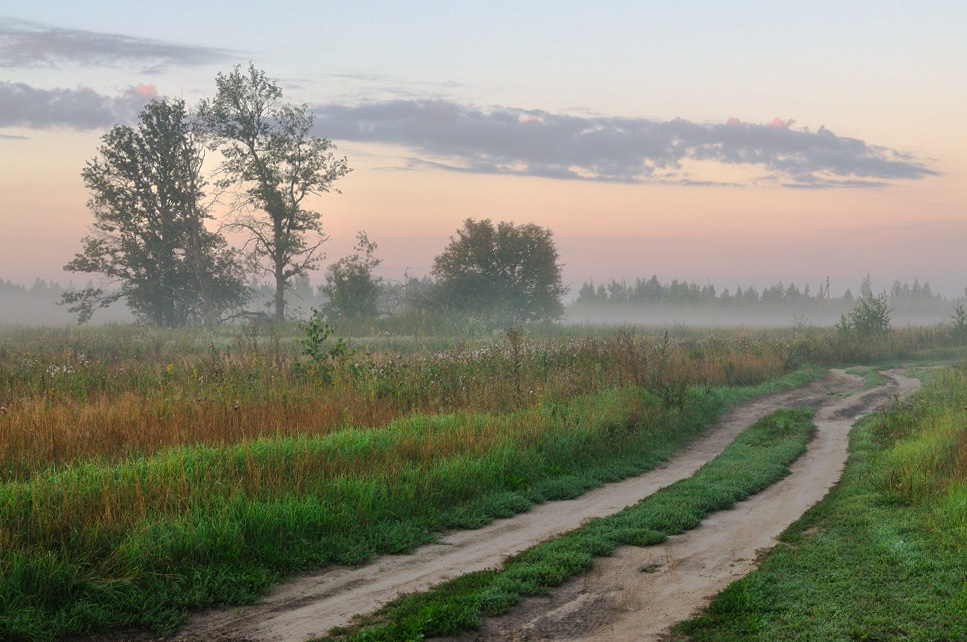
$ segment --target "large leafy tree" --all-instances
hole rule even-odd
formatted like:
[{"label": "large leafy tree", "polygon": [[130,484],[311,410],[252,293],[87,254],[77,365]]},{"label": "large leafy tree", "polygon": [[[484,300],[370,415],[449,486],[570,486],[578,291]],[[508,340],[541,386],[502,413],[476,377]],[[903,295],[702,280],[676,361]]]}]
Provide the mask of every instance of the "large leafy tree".
[{"label": "large leafy tree", "polygon": [[442,300],[447,306],[467,313],[504,318],[513,322],[552,320],[560,317],[564,310],[561,299],[568,289],[563,285],[558,255],[550,230],[531,223],[516,226],[511,222],[501,222],[495,226],[489,219],[479,221],[466,219],[463,227],[434,261],[432,273],[437,280]]},{"label": "large leafy tree", "polygon": [[364,230],[357,233],[357,243],[354,253],[338,260],[327,268],[325,282],[321,289],[328,298],[325,308],[326,313],[336,319],[372,318],[378,316],[382,279],[374,274],[373,270],[382,262],[374,256],[378,245],[369,239]]},{"label": "large leafy tree", "polygon": [[247,292],[237,259],[220,234],[208,230],[204,222],[211,216],[203,204],[205,181],[201,173],[205,148],[197,141],[195,124],[181,99],[150,102],[140,114],[137,126],[116,125],[103,136],[99,156],[88,162],[82,172],[82,179],[92,195],[88,205],[95,218],[91,234],[82,240],[83,248],[65,267],[67,271],[102,274],[114,285],[110,291],[92,287],[66,293],[62,299],[83,323],[96,311],[122,298],[140,320],[166,326],[178,326],[201,320],[212,322],[221,311],[243,304]]},{"label": "large leafy tree", "polygon": [[282,102],[282,89],[251,64],[245,73],[238,65],[230,74],[219,74],[216,80],[217,93],[214,99],[203,102],[201,110],[214,145],[220,148],[223,155],[221,187],[237,186],[243,198],[236,212],[237,217],[230,227],[248,234],[250,248],[259,265],[273,278],[275,287],[274,304],[276,321],[285,317],[285,294],[293,279],[316,267],[321,258],[320,247],[325,241],[319,212],[304,207],[306,197],[334,190],[333,183],[350,171],[345,158],[335,158],[330,140],[311,135],[314,119],[306,105],[296,106]]}]

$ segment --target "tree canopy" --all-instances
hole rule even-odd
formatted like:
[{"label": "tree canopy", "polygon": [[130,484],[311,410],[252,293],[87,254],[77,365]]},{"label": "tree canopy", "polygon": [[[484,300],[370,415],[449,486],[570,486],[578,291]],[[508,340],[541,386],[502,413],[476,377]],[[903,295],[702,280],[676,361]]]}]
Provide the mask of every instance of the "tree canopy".
[{"label": "tree canopy", "polygon": [[513,222],[501,222],[495,225],[488,219],[478,221],[468,218],[433,264],[432,273],[437,280],[441,299],[447,307],[471,314],[505,318],[512,322],[544,321],[556,319],[563,315],[564,308],[561,299],[567,290],[562,282],[561,267],[551,231],[532,223],[515,226]]},{"label": "tree canopy", "polygon": [[179,326],[199,320],[211,321],[222,311],[242,304],[246,291],[236,258],[221,235],[205,228],[205,220],[211,216],[203,204],[205,181],[201,173],[203,150],[197,139],[195,124],[181,99],[150,102],[141,112],[136,126],[117,125],[104,135],[98,156],[87,163],[81,177],[92,195],[88,205],[95,218],[91,234],[82,240],[83,248],[64,268],[69,271],[102,274],[118,288],[111,292],[91,287],[64,294],[63,300],[83,323],[99,308],[105,307],[123,297],[138,319],[165,326]]},{"label": "tree canopy", "polygon": [[332,184],[350,171],[345,158],[335,158],[330,140],[312,135],[314,119],[306,105],[296,106],[282,102],[282,89],[251,64],[245,73],[238,65],[230,74],[219,74],[216,79],[217,91],[215,98],[202,103],[201,111],[214,147],[221,150],[225,160],[220,167],[223,177],[218,184],[223,187],[238,187],[243,198],[232,227],[249,234],[249,245],[254,257],[275,282],[275,319],[281,321],[285,315],[285,294],[293,279],[316,267],[321,259],[320,248],[327,238],[323,233],[320,213],[304,206],[306,197],[335,190]]},{"label": "tree canopy", "polygon": [[357,233],[357,243],[354,253],[338,260],[327,268],[325,282],[321,290],[329,299],[324,309],[329,316],[336,319],[371,318],[376,317],[379,312],[378,308],[382,279],[374,274],[373,270],[382,262],[375,257],[376,243],[370,240],[364,230]]}]

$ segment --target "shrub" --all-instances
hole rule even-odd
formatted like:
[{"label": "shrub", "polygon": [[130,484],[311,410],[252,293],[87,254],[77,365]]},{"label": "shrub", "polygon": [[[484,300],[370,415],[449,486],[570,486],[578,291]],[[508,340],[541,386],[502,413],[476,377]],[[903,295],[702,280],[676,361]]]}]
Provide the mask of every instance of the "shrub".
[{"label": "shrub", "polygon": [[843,315],[836,327],[841,334],[862,338],[886,335],[890,329],[890,315],[892,310],[888,308],[886,293],[876,296],[869,293],[860,299],[852,310],[847,314]]}]

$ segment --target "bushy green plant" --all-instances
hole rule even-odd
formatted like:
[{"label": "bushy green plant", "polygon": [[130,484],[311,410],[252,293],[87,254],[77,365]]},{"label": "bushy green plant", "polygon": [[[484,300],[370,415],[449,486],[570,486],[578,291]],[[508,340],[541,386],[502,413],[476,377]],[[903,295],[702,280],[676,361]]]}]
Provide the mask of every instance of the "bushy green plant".
[{"label": "bushy green plant", "polygon": [[379,313],[379,301],[382,285],[382,278],[374,275],[373,271],[382,261],[375,257],[376,243],[371,241],[363,230],[356,235],[358,240],[354,254],[342,258],[330,265],[326,272],[326,282],[320,289],[329,299],[325,307],[328,314],[339,320],[367,318],[375,318]]},{"label": "bushy green plant", "polygon": [[349,345],[343,337],[336,337],[330,344],[329,339],[335,335],[335,328],[328,323],[320,312],[313,307],[311,318],[301,326],[305,335],[302,340],[303,348],[303,354],[311,358],[315,367],[312,371],[318,374],[324,375],[326,379],[331,379],[333,369],[356,353],[357,349]]},{"label": "bushy green plant", "polygon": [[967,339],[967,310],[964,306],[964,300],[961,299],[956,302],[954,309],[954,313],[952,316],[952,329],[955,336],[960,339]]},{"label": "bushy green plant", "polygon": [[888,306],[888,302],[886,294],[875,296],[870,292],[860,299],[854,307],[848,314],[844,314],[836,327],[841,334],[864,338],[884,335],[890,331],[890,316],[892,311]]}]

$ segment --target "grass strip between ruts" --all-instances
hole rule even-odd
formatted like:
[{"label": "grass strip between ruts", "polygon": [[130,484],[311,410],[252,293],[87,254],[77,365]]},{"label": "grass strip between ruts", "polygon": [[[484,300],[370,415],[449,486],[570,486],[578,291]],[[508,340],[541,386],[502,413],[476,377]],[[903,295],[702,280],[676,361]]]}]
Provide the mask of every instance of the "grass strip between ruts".
[{"label": "grass strip between ruts", "polygon": [[551,587],[559,586],[571,577],[589,570],[596,556],[609,556],[620,545],[646,546],[660,543],[669,536],[697,527],[708,514],[731,507],[737,502],[763,489],[789,474],[788,466],[804,452],[813,433],[812,412],[807,409],[778,411],[762,419],[747,429],[724,451],[689,478],[671,485],[614,515],[589,521],[582,527],[509,558],[501,569],[471,573],[441,584],[428,591],[404,596],[390,603],[357,628],[339,629],[331,632],[329,640],[351,640],[355,642],[414,640],[479,628],[482,617],[503,614],[526,597],[546,594]]}]

